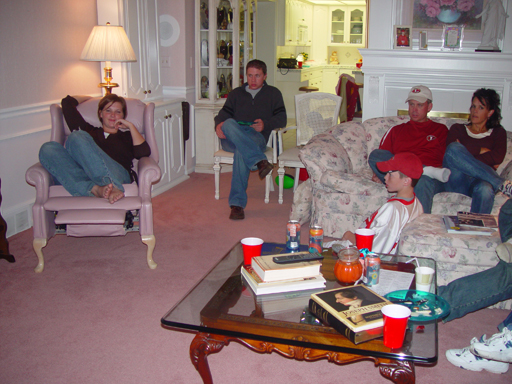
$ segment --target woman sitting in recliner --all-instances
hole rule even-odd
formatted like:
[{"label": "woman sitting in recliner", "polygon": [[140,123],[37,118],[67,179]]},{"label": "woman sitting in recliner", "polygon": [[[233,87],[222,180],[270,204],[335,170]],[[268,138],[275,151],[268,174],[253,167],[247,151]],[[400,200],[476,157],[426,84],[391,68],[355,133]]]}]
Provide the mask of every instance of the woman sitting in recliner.
[{"label": "woman sitting in recliner", "polygon": [[134,124],[126,120],[126,101],[117,95],[109,94],[102,98],[98,105],[98,116],[103,128],[97,128],[86,122],[77,108],[78,104],[88,99],[88,97],[74,97],[68,96],[62,100],[62,109],[65,120],[72,133],[68,137],[64,146],[56,142],[52,141],[43,144],[39,153],[39,158],[41,163],[53,177],[55,182],[61,184],[72,196],[94,196],[107,199],[112,204],[124,197],[123,183],[130,183],[136,180],[136,175],[132,168],[133,158],[138,159],[150,155],[151,151],[149,146],[137,129]]}]

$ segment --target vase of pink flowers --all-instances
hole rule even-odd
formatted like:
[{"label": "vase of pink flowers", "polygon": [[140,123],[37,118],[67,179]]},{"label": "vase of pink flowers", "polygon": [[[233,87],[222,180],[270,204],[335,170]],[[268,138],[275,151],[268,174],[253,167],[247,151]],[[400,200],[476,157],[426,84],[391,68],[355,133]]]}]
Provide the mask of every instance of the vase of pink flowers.
[{"label": "vase of pink flowers", "polygon": [[475,5],[475,0],[420,0],[419,5],[420,9],[425,13],[425,15],[431,18],[436,18],[443,23],[451,24],[456,22],[464,14],[466,14],[472,11]]}]

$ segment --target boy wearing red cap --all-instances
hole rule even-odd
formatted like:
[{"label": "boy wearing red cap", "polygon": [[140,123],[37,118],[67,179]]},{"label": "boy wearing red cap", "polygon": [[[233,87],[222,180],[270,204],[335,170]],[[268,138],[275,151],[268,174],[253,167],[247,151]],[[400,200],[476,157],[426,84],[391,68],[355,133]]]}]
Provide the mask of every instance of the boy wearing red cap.
[{"label": "boy wearing red cap", "polygon": [[[379,253],[395,253],[400,234],[404,226],[418,216],[423,213],[423,208],[416,196],[414,192],[414,187],[423,173],[423,168],[421,160],[415,155],[407,152],[397,154],[389,160],[377,163],[376,165],[381,172],[385,173],[385,184],[388,192],[396,192],[395,196],[391,198],[380,208],[369,217],[362,228],[374,229],[375,233],[373,242],[372,251]],[[355,245],[355,233],[348,231],[343,236],[342,240],[348,240]]]}]

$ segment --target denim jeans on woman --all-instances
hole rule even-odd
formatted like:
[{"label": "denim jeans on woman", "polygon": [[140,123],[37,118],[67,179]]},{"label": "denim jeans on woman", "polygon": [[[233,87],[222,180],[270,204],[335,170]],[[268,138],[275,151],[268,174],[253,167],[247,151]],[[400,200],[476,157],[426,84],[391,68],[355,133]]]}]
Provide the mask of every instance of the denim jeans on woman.
[{"label": "denim jeans on woman", "polygon": [[227,139],[221,139],[221,143],[222,149],[228,152],[234,153],[233,171],[229,199],[229,205],[245,208],[247,204],[247,194],[246,192],[250,171],[258,169],[256,165],[259,161],[266,160],[265,152],[266,148],[266,144],[264,136],[249,126],[240,125],[233,119],[227,119],[222,126],[222,130]]},{"label": "denim jeans on woman", "polygon": [[[450,321],[463,316],[474,311],[485,308],[498,302],[512,298],[512,263],[508,263],[500,260],[498,264],[494,267],[478,273],[457,279],[445,286],[438,287],[438,295],[447,300],[451,308],[451,312],[443,321]],[[502,242],[509,240],[512,236],[512,199],[509,199],[501,208],[499,216],[499,228]],[[499,325],[500,330],[505,326],[512,324],[512,312],[504,322]]]},{"label": "denim jeans on woman", "polygon": [[74,131],[68,136],[65,146],[53,141],[43,144],[40,150],[39,155],[40,162],[53,177],[55,182],[62,185],[72,196],[95,196],[90,192],[94,185],[103,186],[112,183],[115,187],[124,192],[123,183],[131,183],[131,179],[127,170],[120,164],[107,155],[94,141],[91,135],[84,131]]},{"label": "denim jeans on woman", "polygon": [[[444,183],[425,175],[422,175],[414,189],[416,196],[422,205],[423,207],[424,213],[431,213],[433,200],[434,195],[444,191]],[[384,178],[385,174],[377,169],[376,163],[389,160],[394,156],[390,151],[380,149],[376,149],[371,152],[369,156],[368,163],[370,167],[378,178],[385,184]]]},{"label": "denim jeans on woman", "polygon": [[471,212],[480,213],[490,213],[493,207],[495,194],[504,181],[492,167],[478,160],[461,144],[457,142],[449,143],[444,156],[443,167],[451,169],[451,174],[449,179],[445,186],[446,192],[455,192],[463,194],[472,198]]}]

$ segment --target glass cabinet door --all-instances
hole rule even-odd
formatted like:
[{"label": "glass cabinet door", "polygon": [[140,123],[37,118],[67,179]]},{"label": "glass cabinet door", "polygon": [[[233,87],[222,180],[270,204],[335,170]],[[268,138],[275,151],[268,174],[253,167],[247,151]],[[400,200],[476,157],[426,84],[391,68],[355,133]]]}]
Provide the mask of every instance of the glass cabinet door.
[{"label": "glass cabinet door", "polygon": [[216,84],[216,98],[226,98],[228,94],[233,88],[233,67],[235,53],[233,49],[234,39],[234,10],[229,0],[221,0],[216,10]]},{"label": "glass cabinet door", "polygon": [[199,90],[197,98],[201,100],[208,100],[210,95],[209,64],[210,60],[209,58],[210,52],[209,41],[210,15],[208,0],[201,0],[199,8],[199,54],[197,66],[199,67],[199,76],[200,80],[199,85]]},{"label": "glass cabinet door", "polygon": [[196,98],[199,103],[215,103],[227,97],[230,91],[243,83],[244,79],[244,67],[247,61],[254,56],[255,44],[255,37],[254,28],[256,24],[255,18],[256,4],[257,0],[196,0]]},{"label": "glass cabinet door", "polygon": [[364,17],[364,11],[360,9],[354,9],[350,11],[350,25],[349,38],[350,44],[355,44],[357,45],[365,43],[364,34],[364,27],[363,23]]},{"label": "glass cabinet door", "polygon": [[340,9],[335,9],[331,11],[331,17],[330,24],[331,28],[330,41],[331,44],[341,44],[345,42],[345,11]]}]

